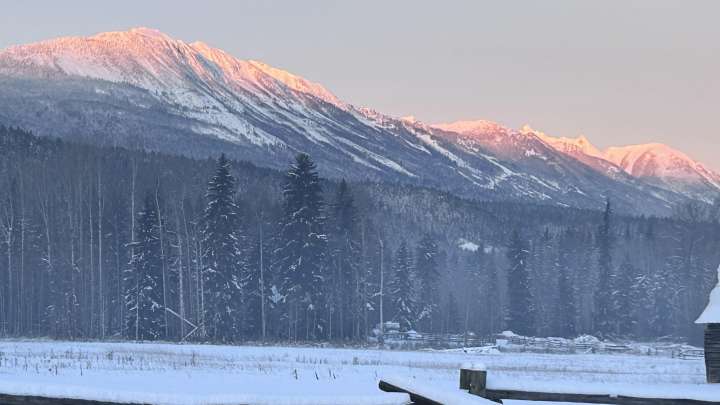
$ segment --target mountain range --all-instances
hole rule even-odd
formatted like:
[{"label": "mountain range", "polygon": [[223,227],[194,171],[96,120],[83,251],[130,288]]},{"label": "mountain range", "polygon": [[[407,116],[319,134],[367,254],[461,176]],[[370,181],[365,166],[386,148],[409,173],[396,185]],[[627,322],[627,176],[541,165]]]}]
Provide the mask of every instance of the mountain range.
[{"label": "mountain range", "polygon": [[201,42],[185,43],[152,29],[138,28],[123,32],[108,32],[89,37],[69,37],[0,49],[0,124],[24,128],[37,134],[105,145],[115,145],[200,157],[222,153],[266,167],[285,169],[297,152],[307,152],[317,161],[323,175],[335,178],[412,183],[440,189],[471,199],[527,201],[583,208],[601,209],[607,197],[624,213],[668,215],[676,205],[692,200],[710,203],[720,194],[720,175],[679,151],[659,143],[598,149],[585,137],[573,138],[554,137],[528,127],[514,129],[489,121],[463,121],[446,124],[430,124],[407,118],[394,117],[342,101],[321,85],[258,61],[241,60]]}]

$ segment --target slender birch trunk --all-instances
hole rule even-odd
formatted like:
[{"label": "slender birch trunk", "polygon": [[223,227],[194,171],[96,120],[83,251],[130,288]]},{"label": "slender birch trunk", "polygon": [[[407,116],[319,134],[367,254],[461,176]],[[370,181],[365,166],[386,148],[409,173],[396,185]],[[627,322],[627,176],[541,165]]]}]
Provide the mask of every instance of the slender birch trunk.
[{"label": "slender birch trunk", "polygon": [[165,338],[169,338],[169,328],[167,311],[164,309],[168,308],[167,303],[167,276],[166,261],[163,236],[164,232],[161,209],[159,202],[159,179],[158,181],[155,194],[156,209],[158,220],[160,243],[160,249],[162,265],[163,294],[163,306]]},{"label": "slender birch trunk", "polygon": [[100,312],[100,326],[101,338],[104,339],[106,334],[106,323],[105,318],[106,314],[105,305],[105,293],[103,275],[103,212],[104,204],[102,190],[101,168],[99,163],[97,169],[97,201],[98,217],[97,221],[98,237],[98,281]]}]

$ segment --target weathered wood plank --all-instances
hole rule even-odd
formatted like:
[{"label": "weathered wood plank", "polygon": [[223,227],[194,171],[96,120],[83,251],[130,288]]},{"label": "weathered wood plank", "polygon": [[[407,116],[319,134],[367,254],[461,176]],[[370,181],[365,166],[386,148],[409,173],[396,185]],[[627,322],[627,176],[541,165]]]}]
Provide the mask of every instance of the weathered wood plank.
[{"label": "weathered wood plank", "polygon": [[480,367],[475,367],[465,366],[460,369],[460,374],[459,389],[466,390],[475,395],[483,396],[486,384],[486,380],[487,372],[484,368],[484,366]]},{"label": "weathered wood plank", "polygon": [[708,383],[720,383],[720,324],[707,324],[705,328],[704,340],[705,342],[705,354],[706,376]]},{"label": "weathered wood plank", "polygon": [[641,398],[635,397],[603,395],[575,394],[522,391],[490,389],[486,389],[485,398],[492,400],[518,400],[535,401],[558,402],[588,403],[593,404],[641,405],[709,405],[719,403],[712,401],[705,401],[686,399]]},{"label": "weathered wood plank", "polygon": [[684,399],[672,399],[650,398],[638,398],[619,396],[614,403],[621,405],[665,405],[702,405],[719,404],[715,401],[704,401]]},{"label": "weathered wood plank", "polygon": [[495,401],[498,400],[516,400],[537,401],[560,402],[590,403],[603,404],[614,404],[613,399],[608,395],[590,395],[574,394],[552,393],[506,390],[491,389],[487,388],[485,398]]},{"label": "weathered wood plank", "polygon": [[[62,398],[56,398],[39,396],[23,395],[13,395],[0,393],[0,404],[5,405],[154,405],[150,403],[112,402],[84,399]],[[230,405],[244,405],[242,404],[227,404]]]},{"label": "weathered wood plank", "polygon": [[459,388],[465,390],[469,390],[470,388],[470,377],[473,370],[462,368],[461,367],[460,372]]},{"label": "weathered wood plank", "polygon": [[481,396],[485,397],[486,390],[487,372],[483,370],[473,370],[469,377],[469,393],[474,395]]},{"label": "weathered wood plank", "polygon": [[124,403],[90,400],[82,399],[60,398],[56,398],[37,396],[0,394],[0,404],[7,405],[90,405],[152,405],[148,403]]},{"label": "weathered wood plank", "polygon": [[429,398],[424,397],[416,393],[407,390],[403,388],[381,380],[379,383],[379,387],[381,391],[388,392],[392,392],[405,393],[409,394],[411,400],[414,404],[421,405],[444,405],[441,403],[433,400]]}]

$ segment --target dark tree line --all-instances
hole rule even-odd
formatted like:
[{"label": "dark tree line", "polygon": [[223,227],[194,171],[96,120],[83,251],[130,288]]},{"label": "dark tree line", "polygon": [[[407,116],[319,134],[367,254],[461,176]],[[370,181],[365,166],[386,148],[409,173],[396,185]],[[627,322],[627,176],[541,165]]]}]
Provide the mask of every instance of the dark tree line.
[{"label": "dark tree line", "polygon": [[285,174],[226,159],[200,160],[113,148],[102,148],[34,137],[22,131],[0,127],[0,336],[45,336],[74,339],[123,337],[134,340],[190,340],[228,342],[263,339],[284,340],[364,340],[381,320],[398,322],[405,331],[492,334],[508,328],[523,334],[570,336],[587,333],[611,336],[696,338],[700,332],[691,324],[705,303],[720,257],[717,205],[692,204],[679,208],[674,218],[627,217],[613,212],[611,200],[603,212],[529,204],[467,201],[436,190],[393,184],[336,182],[320,178],[311,157],[300,153]]}]

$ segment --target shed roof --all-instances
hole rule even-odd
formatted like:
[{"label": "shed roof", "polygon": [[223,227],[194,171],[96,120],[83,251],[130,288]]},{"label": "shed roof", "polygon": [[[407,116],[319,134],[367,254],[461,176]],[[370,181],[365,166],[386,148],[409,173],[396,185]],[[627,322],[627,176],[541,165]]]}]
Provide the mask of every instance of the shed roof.
[{"label": "shed roof", "polygon": [[720,323],[720,265],[718,268],[718,283],[711,292],[710,295],[708,305],[700,316],[694,323],[701,324]]}]

